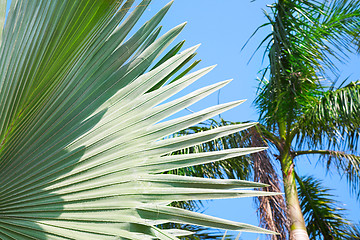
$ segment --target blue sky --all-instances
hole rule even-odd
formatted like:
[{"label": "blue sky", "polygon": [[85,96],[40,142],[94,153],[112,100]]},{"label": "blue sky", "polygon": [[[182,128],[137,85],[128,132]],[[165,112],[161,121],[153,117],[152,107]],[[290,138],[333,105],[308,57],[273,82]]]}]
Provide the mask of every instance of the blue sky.
[{"label": "blue sky", "polygon": [[[230,84],[220,91],[220,103],[241,99],[247,99],[246,103],[221,115],[227,120],[238,121],[257,120],[258,114],[252,103],[256,95],[257,79],[257,72],[268,64],[262,61],[262,48],[254,57],[251,62],[247,64],[250,57],[263,37],[268,33],[265,29],[255,36],[242,52],[241,48],[257,27],[266,21],[262,9],[266,9],[266,5],[274,1],[258,0],[252,2],[248,0],[175,0],[171,10],[163,21],[164,31],[185,21],[189,22],[178,40],[185,39],[187,47],[201,43],[198,53],[197,58],[202,60],[199,68],[215,64],[219,64],[213,71],[202,79],[188,91],[223,80],[234,79]],[[316,159],[301,158],[296,163],[297,172],[301,175],[313,175],[324,180],[324,185],[335,190],[331,193],[339,197],[337,199],[343,203],[343,207],[348,209],[349,219],[360,222],[360,212],[359,203],[349,195],[348,186],[345,179],[341,180],[335,171],[331,174],[326,174],[324,170],[320,165],[316,165]],[[232,220],[258,225],[258,220],[256,216],[256,209],[252,199],[213,200],[205,204],[207,214]],[[340,66],[342,79],[349,76],[351,80],[357,80],[360,75],[360,57],[352,56],[349,62],[345,66]],[[196,111],[218,103],[218,95],[214,94],[192,107],[190,109]],[[154,0],[145,14],[146,20],[169,1],[163,0]],[[240,237],[244,239],[257,239],[258,234],[244,234]]]}]

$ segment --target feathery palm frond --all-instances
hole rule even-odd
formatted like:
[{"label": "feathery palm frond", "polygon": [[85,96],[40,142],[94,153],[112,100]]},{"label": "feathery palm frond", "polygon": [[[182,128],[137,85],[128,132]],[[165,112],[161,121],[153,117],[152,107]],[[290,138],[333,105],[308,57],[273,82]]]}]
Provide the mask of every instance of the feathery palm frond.
[{"label": "feathery palm frond", "polygon": [[307,106],[296,127],[300,133],[299,142],[306,142],[312,146],[320,146],[326,144],[334,148],[345,148],[355,150],[357,147],[360,134],[360,82],[352,82],[346,86],[332,90],[331,89],[321,94],[317,100]]},{"label": "feathery palm frond", "polygon": [[[325,91],[317,102],[306,108],[302,116],[294,129],[300,133],[298,139],[299,145],[306,143],[313,149],[326,144],[331,150],[321,150],[299,151],[295,154],[320,154],[325,162],[329,171],[330,167],[337,169],[339,174],[346,177],[352,190],[359,199],[360,195],[359,187],[360,177],[360,171],[359,167],[360,159],[356,154],[360,133],[359,131],[360,127],[360,86],[358,82],[352,82],[345,86],[337,89]],[[347,149],[349,153],[341,151],[336,151],[339,149]]]},{"label": "feathery palm frond", "polygon": [[263,184],[236,180],[209,179],[159,174],[165,171],[239,156],[259,151],[264,148],[247,148],[173,156],[166,154],[249,128],[254,124],[243,124],[218,128],[202,133],[171,139],[162,139],[167,136],[196,124],[240,104],[240,101],[215,106],[193,114],[172,120],[166,118],[226,85],[227,81],[208,86],[169,102],[163,102],[211,70],[206,68],[181,77],[171,84],[154,89],[195,54],[197,47],[193,47],[176,54],[172,54],[151,71],[146,71],[183,29],[184,24],[179,25],[158,38],[159,30],[157,26],[171,5],[167,5],[132,36],[126,37],[151,1],[143,0],[123,22],[134,1],[98,0],[52,0],[13,0],[2,37],[0,68],[0,212],[0,239],[69,239],[174,239],[185,232],[161,230],[156,225],[168,222],[180,223],[244,231],[270,233],[263,229],[245,224],[228,221],[169,206],[172,201],[271,195],[269,193],[242,189],[263,187]]},{"label": "feathery palm frond", "polygon": [[296,155],[309,154],[320,154],[320,159],[324,164],[328,172],[335,169],[341,177],[345,176],[353,192],[359,199],[360,195],[360,156],[339,151],[325,150],[308,150],[306,151],[299,151],[295,152]]},{"label": "feathery palm frond", "polygon": [[353,228],[353,233],[352,235],[354,236],[349,237],[348,240],[359,240],[360,238],[360,225],[358,224],[356,225],[354,225]]},{"label": "feathery palm frond", "polygon": [[352,230],[352,226],[349,221],[345,218],[344,209],[340,207],[338,202],[334,200],[334,196],[329,193],[329,189],[323,187],[321,181],[309,176],[304,178],[297,177],[299,197],[301,202],[301,205],[307,225],[307,229],[310,239],[317,239],[320,237],[324,239],[346,239],[353,236]]},{"label": "feathery palm frond", "polygon": [[274,127],[274,121],[286,119],[289,124],[298,116],[303,114],[302,108],[315,101],[322,90],[321,81],[325,75],[325,69],[336,71],[333,58],[341,60],[346,57],[346,52],[333,49],[353,50],[355,46],[353,42],[355,30],[360,29],[360,1],[334,1],[321,3],[317,1],[307,0],[305,1],[281,1],[271,7],[272,14],[266,13],[273,30],[272,37],[268,39],[267,49],[270,61],[270,81],[262,80],[259,87],[259,94],[255,102],[260,112],[264,124]]}]

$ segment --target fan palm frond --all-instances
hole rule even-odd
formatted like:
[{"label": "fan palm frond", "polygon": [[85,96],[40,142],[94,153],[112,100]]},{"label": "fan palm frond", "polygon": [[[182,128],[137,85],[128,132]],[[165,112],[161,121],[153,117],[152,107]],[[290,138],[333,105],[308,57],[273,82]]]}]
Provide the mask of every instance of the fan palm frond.
[{"label": "fan palm frond", "polygon": [[165,156],[169,153],[247,129],[254,124],[226,126],[205,132],[172,139],[163,139],[175,132],[185,129],[240,104],[242,101],[227,103],[176,119],[166,120],[172,115],[226,85],[229,80],[205,87],[170,102],[163,102],[211,70],[212,66],[180,77],[171,84],[154,89],[195,54],[197,46],[172,54],[152,70],[147,71],[157,58],[185,27],[183,23],[158,38],[159,30],[158,25],[172,3],[167,5],[130,37],[127,36],[150,2],[144,0],[125,18],[134,1],[98,0],[52,0],[13,0],[2,37],[0,68],[0,212],[0,239],[175,239],[186,232],[159,229],[155,225],[171,222],[243,231],[271,233],[258,227],[224,220],[169,206],[172,201],[177,201],[271,195],[271,193],[249,190],[265,185],[246,181],[210,179],[160,174],[165,171],[249,154],[264,149],[255,147],[175,156]]},{"label": "fan palm frond", "polygon": [[[223,161],[209,163],[204,165],[192,166],[188,168],[175,170],[173,173],[183,175],[203,177],[218,178],[243,179],[249,179],[252,173],[251,163],[251,159],[248,155],[244,155],[235,158],[227,159]],[[171,153],[175,155],[193,153],[198,153],[240,148],[247,146],[251,146],[251,141],[248,140],[252,137],[251,136],[248,128],[240,132],[236,132],[230,135],[226,136],[188,148]],[[205,132],[220,127],[241,124],[222,120],[218,121],[211,119],[207,122],[203,122],[197,125],[181,131],[173,135],[173,137],[185,136],[197,133]],[[256,123],[245,123],[253,126]]]},{"label": "fan palm frond", "polygon": [[[255,182],[260,182],[265,183],[269,186],[260,189],[264,191],[281,193],[280,180],[269,155],[269,148],[268,150],[218,162],[181,169],[175,170],[174,174],[193,176],[215,177],[235,179],[249,179],[253,178]],[[235,149],[239,147],[250,146],[267,146],[266,140],[271,144],[274,142],[273,136],[260,125],[252,128],[201,144],[190,148],[175,152],[173,154],[181,154],[197,152],[206,152],[217,151],[227,149]],[[259,207],[258,211],[260,219],[260,225],[265,228],[281,234],[273,237],[277,239],[286,239],[288,229],[288,225],[286,217],[286,211],[285,202],[282,195],[262,197],[256,198],[256,202]],[[174,135],[179,136],[193,134],[199,132],[205,132],[218,127],[239,124],[221,119],[220,122],[212,119],[210,123],[205,122],[200,125],[189,128]],[[194,202],[186,202],[184,207],[189,207],[193,208],[199,206]]]},{"label": "fan palm frond", "polygon": [[227,235],[220,231],[199,226],[186,225],[182,224],[173,224],[175,223],[169,224],[170,223],[159,226],[162,229],[173,229],[173,232],[175,229],[179,229],[187,231],[194,234],[187,234],[184,236],[180,236],[180,240],[218,240],[228,240],[233,239],[232,237]]}]

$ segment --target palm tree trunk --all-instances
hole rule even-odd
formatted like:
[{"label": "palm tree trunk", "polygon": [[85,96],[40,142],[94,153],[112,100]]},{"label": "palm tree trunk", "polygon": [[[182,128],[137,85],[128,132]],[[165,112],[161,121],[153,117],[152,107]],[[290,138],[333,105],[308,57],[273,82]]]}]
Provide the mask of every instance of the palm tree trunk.
[{"label": "palm tree trunk", "polygon": [[294,169],[293,158],[288,151],[281,155],[281,165],[282,169],[284,186],[286,202],[287,210],[287,215],[290,222],[290,240],[309,240],[308,234],[307,234],[305,222],[303,216],[300,205],[296,186]]}]

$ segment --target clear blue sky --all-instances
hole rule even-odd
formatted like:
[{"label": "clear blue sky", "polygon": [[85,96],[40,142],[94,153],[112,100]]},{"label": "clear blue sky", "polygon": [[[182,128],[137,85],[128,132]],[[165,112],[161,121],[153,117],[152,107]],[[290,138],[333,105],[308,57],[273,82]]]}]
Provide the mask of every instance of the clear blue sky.
[{"label": "clear blue sky", "polygon": [[[200,43],[202,44],[198,51],[198,58],[203,60],[199,68],[211,65],[218,64],[217,68],[201,80],[193,89],[227,79],[235,79],[220,92],[220,103],[241,99],[249,99],[246,103],[222,115],[224,119],[235,121],[257,120],[258,115],[252,103],[256,95],[257,83],[256,79],[258,71],[267,65],[262,62],[262,48],[255,56],[251,62],[247,63],[254,50],[267,32],[263,30],[255,37],[241,53],[241,48],[256,28],[266,21],[262,9],[265,9],[267,4],[273,3],[273,1],[257,0],[253,2],[246,0],[175,0],[172,8],[163,22],[164,31],[183,22],[188,21],[187,27],[180,36],[179,40],[185,39],[187,47]],[[331,175],[326,175],[324,170],[320,165],[316,165],[316,159],[311,159],[302,158],[297,161],[297,170],[300,175],[313,175],[324,180],[325,185],[334,190],[333,192],[348,210],[350,220],[360,222],[360,212],[359,203],[348,194],[348,186],[345,179],[341,180],[335,172]],[[207,214],[232,220],[258,225],[255,206],[252,199],[232,199],[211,201],[205,204]],[[351,80],[357,80],[360,75],[359,65],[360,57],[354,56],[347,65],[341,67],[343,79],[351,74]],[[218,103],[217,93],[190,108],[195,111]],[[145,14],[147,19],[169,1],[163,0],[154,0]],[[240,237],[244,239],[257,239],[258,234],[244,234]],[[310,159],[313,164],[309,164]]]},{"label": "clear blue sky", "polygon": [[[217,68],[198,82],[198,84],[187,90],[188,92],[202,86],[229,79],[235,80],[222,90],[220,94],[220,103],[241,99],[249,99],[243,105],[222,115],[227,120],[238,121],[257,120],[258,116],[256,110],[252,105],[256,92],[257,83],[256,79],[258,70],[266,66],[266,62],[262,64],[262,54],[261,49],[249,64],[246,64],[257,45],[265,35],[267,31],[262,31],[252,40],[244,51],[239,51],[243,45],[256,28],[266,21],[261,8],[266,8],[266,4],[271,4],[273,1],[258,0],[254,2],[247,0],[175,0],[174,5],[163,22],[164,30],[165,31],[187,20],[188,24],[178,40],[187,40],[186,44],[187,48],[202,42],[202,45],[198,51],[198,58],[203,60],[198,68],[218,64]],[[297,164],[297,169],[300,175],[311,174],[323,179],[328,187],[335,189],[333,192],[349,211],[349,218],[358,222],[360,218],[359,203],[349,196],[346,181],[339,178],[336,174],[326,176],[321,166],[310,165],[308,159],[303,159]],[[205,203],[207,214],[232,220],[258,225],[255,208],[252,199],[234,199],[230,200],[218,200]],[[353,57],[348,65],[343,67],[343,77],[353,74],[351,79],[356,79],[360,74],[359,65],[360,61],[359,57]],[[167,0],[153,0],[142,20],[147,20],[169,1]],[[196,111],[218,103],[218,96],[215,94],[190,108]],[[242,239],[256,239],[259,235],[253,234],[243,234]]]}]

